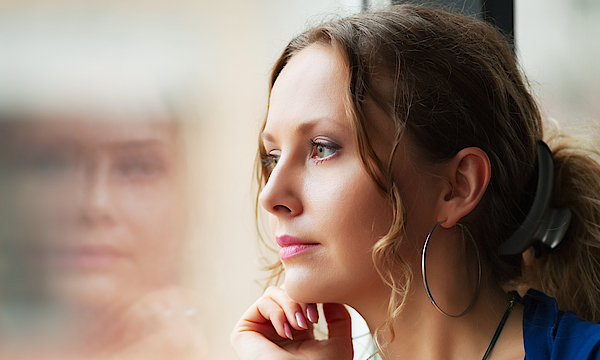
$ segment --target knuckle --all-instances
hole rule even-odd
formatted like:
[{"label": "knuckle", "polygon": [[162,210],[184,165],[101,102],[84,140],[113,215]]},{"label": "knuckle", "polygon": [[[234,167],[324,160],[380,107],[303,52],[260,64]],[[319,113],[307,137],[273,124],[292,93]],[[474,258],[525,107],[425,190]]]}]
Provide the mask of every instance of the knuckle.
[{"label": "knuckle", "polygon": [[270,286],[268,287],[267,287],[264,293],[265,295],[269,294],[276,293],[281,290],[279,287],[275,286]]}]

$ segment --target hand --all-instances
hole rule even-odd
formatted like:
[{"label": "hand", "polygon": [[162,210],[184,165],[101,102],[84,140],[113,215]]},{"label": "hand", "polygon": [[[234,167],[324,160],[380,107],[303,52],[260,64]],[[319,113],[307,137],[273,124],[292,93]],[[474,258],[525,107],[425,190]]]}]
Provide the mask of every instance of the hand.
[{"label": "hand", "polygon": [[185,360],[190,359],[202,360],[207,358],[207,351],[208,347],[201,332],[199,320],[196,316],[194,308],[189,305],[193,303],[190,294],[176,287],[171,287],[150,293],[131,306],[118,320],[120,324],[118,334],[121,335],[115,345],[94,360],[121,360],[154,359],[158,360],[171,359]]},{"label": "hand", "polygon": [[319,359],[352,360],[353,352],[351,336],[351,318],[344,306],[340,304],[323,304],[323,310],[328,326],[328,340],[316,340],[313,333],[313,323],[318,322],[318,313],[315,304],[302,304],[292,301],[284,290],[278,287],[270,287],[265,292],[244,314],[235,327],[231,337],[232,344],[240,360],[276,360]]}]

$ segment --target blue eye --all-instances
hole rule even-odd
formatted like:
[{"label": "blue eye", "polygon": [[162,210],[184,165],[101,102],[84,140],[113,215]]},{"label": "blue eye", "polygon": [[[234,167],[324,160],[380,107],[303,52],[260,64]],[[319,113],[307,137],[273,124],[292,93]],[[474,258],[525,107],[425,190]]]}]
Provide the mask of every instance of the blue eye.
[{"label": "blue eye", "polygon": [[337,150],[338,149],[331,148],[321,145],[317,145],[316,150],[316,156],[319,158],[326,158],[332,156]]},{"label": "blue eye", "polygon": [[313,151],[312,158],[319,160],[325,160],[330,158],[335,155],[338,151],[340,147],[333,143],[322,141],[312,141]]}]

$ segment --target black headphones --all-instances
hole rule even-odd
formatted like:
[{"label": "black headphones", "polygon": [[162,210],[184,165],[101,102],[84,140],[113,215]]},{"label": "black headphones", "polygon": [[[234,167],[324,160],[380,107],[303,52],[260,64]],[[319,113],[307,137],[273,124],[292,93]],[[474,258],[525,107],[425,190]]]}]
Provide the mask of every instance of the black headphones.
[{"label": "black headphones", "polygon": [[547,144],[540,140],[537,144],[537,164],[538,168],[537,185],[534,198],[530,210],[518,229],[503,243],[499,247],[499,255],[510,255],[519,254],[523,252],[533,245],[542,243],[546,248],[554,249],[562,240],[569,226],[571,219],[571,211],[568,207],[558,208],[554,208],[550,206],[550,202],[553,185],[554,167],[552,153]]}]

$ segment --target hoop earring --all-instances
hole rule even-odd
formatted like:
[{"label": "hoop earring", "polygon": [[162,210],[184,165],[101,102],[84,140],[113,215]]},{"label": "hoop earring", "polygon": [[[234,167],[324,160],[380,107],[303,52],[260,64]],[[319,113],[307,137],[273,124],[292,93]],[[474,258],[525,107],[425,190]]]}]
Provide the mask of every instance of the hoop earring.
[{"label": "hoop earring", "polygon": [[428,296],[435,308],[448,317],[456,318],[461,317],[468,313],[474,305],[477,299],[481,283],[481,271],[482,273],[480,254],[476,243],[473,237],[467,227],[457,222],[456,225],[460,227],[463,233],[467,233],[472,243],[474,244],[476,252],[478,264],[478,275],[475,293],[469,305],[464,311],[457,315],[450,314],[441,309],[434,299],[428,284],[426,270],[426,252],[432,235],[439,225],[444,222],[438,222],[429,233],[426,239],[422,250],[421,263],[423,282]]}]

